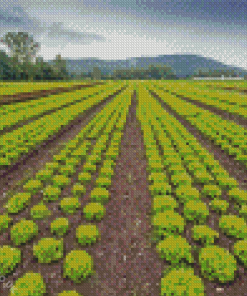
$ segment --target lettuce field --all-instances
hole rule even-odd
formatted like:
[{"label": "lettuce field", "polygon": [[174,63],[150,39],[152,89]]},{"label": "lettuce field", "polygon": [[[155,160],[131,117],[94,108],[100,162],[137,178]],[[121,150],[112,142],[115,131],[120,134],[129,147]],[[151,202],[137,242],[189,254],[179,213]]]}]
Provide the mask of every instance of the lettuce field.
[{"label": "lettuce field", "polygon": [[18,83],[0,82],[0,295],[5,296],[199,296],[230,295],[247,296],[247,82],[218,81],[130,80],[92,82]]}]

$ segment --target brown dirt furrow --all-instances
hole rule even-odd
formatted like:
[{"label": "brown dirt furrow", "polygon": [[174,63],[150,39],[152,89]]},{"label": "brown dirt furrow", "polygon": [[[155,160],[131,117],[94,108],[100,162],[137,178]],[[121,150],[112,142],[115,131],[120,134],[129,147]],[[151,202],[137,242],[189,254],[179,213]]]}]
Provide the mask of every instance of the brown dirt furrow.
[{"label": "brown dirt furrow", "polygon": [[212,89],[227,90],[235,92],[237,91],[244,94],[247,94],[247,89],[245,89],[238,87],[224,87],[208,85],[207,86]]},{"label": "brown dirt furrow", "polygon": [[[212,282],[207,279],[204,279],[200,271],[199,258],[199,250],[201,249],[202,245],[194,241],[192,237],[192,230],[194,223],[190,222],[186,222],[185,227],[185,231],[182,235],[182,237],[186,238],[189,244],[198,248],[192,252],[196,263],[191,265],[194,269],[196,275],[203,279],[203,281],[205,288],[205,296],[216,296],[220,295],[229,296],[247,296],[247,269],[237,260],[237,270],[235,274],[235,281],[225,284],[221,284],[216,282]],[[237,179],[242,189],[247,189],[246,183],[247,177],[247,173],[246,169],[240,166],[241,165],[231,158],[217,146],[215,145],[205,136],[198,130],[169,107],[169,105],[164,103],[154,92],[151,92],[156,99],[160,102],[161,106],[178,120],[198,141],[201,145],[214,155],[214,158],[218,160],[221,165],[228,171],[230,176]],[[208,207],[210,213],[207,221],[207,225],[219,233],[219,239],[215,239],[215,244],[230,251],[233,255],[233,245],[238,240],[234,238],[230,238],[220,231],[219,226],[219,221],[220,215]],[[233,203],[229,201],[229,198],[226,191],[223,191],[221,198],[227,201],[230,205],[230,206],[226,214],[231,214],[238,215],[238,211],[234,207]],[[201,200],[209,206],[211,199],[202,197]],[[178,210],[179,214],[183,216],[183,205],[179,203],[179,208]],[[194,183],[195,187],[199,190],[203,189],[203,185]]]},{"label": "brown dirt furrow", "polygon": [[85,85],[79,85],[68,87],[61,87],[55,88],[48,90],[41,90],[30,92],[21,93],[17,93],[13,95],[1,95],[0,98],[0,105],[11,104],[14,102],[23,102],[29,100],[38,99],[42,97],[46,97],[50,95],[54,95],[59,94],[65,92],[70,92],[75,90],[79,90],[85,87],[91,87],[95,85],[101,84],[105,84],[104,83],[96,82],[98,83],[94,83]]},{"label": "brown dirt furrow", "polygon": [[114,98],[123,88],[122,89],[109,96],[106,100],[104,100],[90,109],[85,113],[79,116],[68,125],[64,127],[56,134],[55,134],[38,146],[32,151],[29,154],[21,156],[19,160],[16,163],[4,170],[0,171],[1,180],[0,181],[0,194],[1,198],[7,198],[6,191],[18,189],[18,183],[21,183],[23,178],[31,178],[35,176],[36,172],[44,166],[46,162],[48,162],[52,160],[53,155],[58,153],[68,141],[74,138],[87,124],[95,115],[98,112],[104,108],[106,104]]}]

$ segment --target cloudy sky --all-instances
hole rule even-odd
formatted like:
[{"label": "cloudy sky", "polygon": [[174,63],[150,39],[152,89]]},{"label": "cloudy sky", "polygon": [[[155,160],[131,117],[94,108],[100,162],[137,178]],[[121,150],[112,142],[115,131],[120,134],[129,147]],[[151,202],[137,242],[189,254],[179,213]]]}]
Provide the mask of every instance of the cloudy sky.
[{"label": "cloudy sky", "polygon": [[[71,59],[86,58],[113,59],[124,59],[132,57],[151,56],[170,54],[196,54],[215,59],[229,65],[238,66],[247,69],[247,7],[246,0],[145,0],[7,0],[6,4],[0,3],[0,37],[9,32],[27,32],[32,35],[35,41],[40,42],[41,46],[36,56],[41,56],[46,60],[54,59],[57,53],[61,53],[62,57]],[[0,48],[8,52],[4,46],[0,46]]]}]

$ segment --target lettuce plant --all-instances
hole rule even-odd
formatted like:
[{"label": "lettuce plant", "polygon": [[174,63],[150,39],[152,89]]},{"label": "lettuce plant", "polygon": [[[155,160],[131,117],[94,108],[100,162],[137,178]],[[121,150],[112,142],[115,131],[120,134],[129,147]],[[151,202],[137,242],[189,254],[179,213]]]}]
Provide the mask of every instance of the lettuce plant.
[{"label": "lettuce plant", "polygon": [[67,231],[69,226],[69,222],[68,218],[58,218],[56,219],[52,222],[50,226],[51,230],[51,233],[54,234],[54,233],[60,236],[64,235]]},{"label": "lettuce plant", "polygon": [[35,236],[38,234],[38,227],[36,223],[35,223],[31,220],[22,219],[22,220],[12,226],[11,231],[11,238],[13,242],[16,246],[18,246],[29,241],[30,240]]},{"label": "lettuce plant", "polygon": [[100,237],[100,234],[97,226],[92,224],[84,224],[86,225],[81,225],[77,228],[76,233],[76,237],[79,243],[84,246],[85,245],[92,244],[96,242]]},{"label": "lettuce plant", "polygon": [[3,276],[11,273],[21,261],[21,251],[17,248],[12,248],[11,246],[3,245],[5,246],[0,247],[0,274]]},{"label": "lettuce plant", "polygon": [[57,240],[53,238],[41,238],[38,243],[33,245],[33,251],[34,257],[38,258],[38,262],[41,263],[49,263],[55,261],[62,258],[63,256],[63,239],[59,240]]}]

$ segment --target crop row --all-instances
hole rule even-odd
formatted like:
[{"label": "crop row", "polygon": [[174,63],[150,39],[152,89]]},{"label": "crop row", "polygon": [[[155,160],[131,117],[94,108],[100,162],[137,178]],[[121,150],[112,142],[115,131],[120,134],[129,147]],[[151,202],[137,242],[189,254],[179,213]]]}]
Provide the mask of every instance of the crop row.
[{"label": "crop row", "polygon": [[[247,253],[247,240],[240,240],[247,238],[247,226],[244,219],[233,215],[223,215],[219,221],[219,229],[227,235],[240,239],[234,246],[234,256],[224,249],[214,245],[214,240],[219,234],[207,226],[206,221],[209,216],[209,211],[204,203],[200,201],[200,192],[193,187],[193,183],[200,183],[204,185],[202,196],[209,196],[214,199],[211,204],[213,208],[223,212],[227,209],[227,204],[218,198],[221,193],[220,187],[230,189],[228,195],[246,207],[247,199],[245,192],[237,188],[237,181],[229,179],[227,184],[227,179],[217,185],[212,185],[219,175],[215,174],[213,179],[205,168],[207,162],[211,168],[217,168],[227,178],[227,174],[208,153],[206,153],[196,140],[183,127],[179,122],[166,112],[144,88],[140,86],[138,92],[140,106],[138,112],[139,120],[141,121],[147,155],[150,186],[150,190],[153,197],[153,214],[152,223],[154,231],[154,238],[158,243],[157,247],[160,257],[171,263],[171,267],[166,271],[161,283],[161,295],[178,295],[182,284],[186,295],[204,295],[204,286],[202,280],[194,274],[192,266],[195,262],[191,252],[193,248],[188,243],[181,235],[184,231],[185,221],[196,223],[192,231],[194,240],[198,241],[204,245],[199,254],[199,262],[201,270],[203,276],[213,281],[217,279],[222,283],[233,280],[236,269],[236,256],[247,266],[245,254]],[[179,215],[176,211],[178,207],[177,199],[184,206],[183,215]],[[159,155],[158,144],[161,148],[163,156]]]},{"label": "crop row", "polygon": [[[62,152],[54,157],[54,162],[46,164],[46,169],[37,173],[36,179],[28,181],[23,187],[24,192],[12,197],[6,206],[8,213],[0,217],[1,232],[11,226],[11,219],[8,214],[18,213],[30,204],[31,196],[42,190],[44,199],[30,210],[31,220],[21,220],[11,227],[11,238],[15,247],[5,246],[0,249],[0,262],[4,263],[0,271],[2,275],[12,273],[21,261],[21,252],[17,247],[28,242],[39,233],[38,226],[33,220],[42,220],[51,214],[45,204],[58,199],[61,194],[61,190],[69,184],[68,178],[75,174],[75,168],[84,160],[83,170],[79,173],[77,182],[71,190],[73,196],[61,199],[60,208],[66,214],[74,214],[80,207],[79,197],[83,197],[86,190],[86,185],[91,179],[92,175],[96,170],[96,164],[101,164],[100,172],[96,180],[94,189],[90,192],[91,200],[83,209],[83,213],[87,221],[99,221],[103,218],[105,211],[104,205],[109,198],[108,188],[110,184],[116,158],[119,153],[119,148],[129,106],[131,102],[131,88],[128,88],[115,98],[113,102],[107,105],[74,140],[70,141]],[[67,232],[70,226],[67,218],[58,218],[50,224],[51,234],[56,235],[60,238],[42,238],[33,247],[33,254],[40,263],[49,263],[62,259],[64,255],[63,244],[63,237]],[[93,258],[84,250],[72,250],[66,257],[64,261],[64,275],[78,283],[94,273],[93,266]],[[18,279],[11,289],[10,296],[43,295],[46,291],[46,286],[40,273],[27,272],[23,277]],[[80,224],[76,230],[76,237],[80,245],[84,246],[95,243],[101,236],[96,224]],[[58,296],[80,296],[76,291],[64,291]],[[91,141],[94,137],[98,139],[90,154]],[[51,191],[47,190],[50,185],[57,190],[55,194],[50,195]],[[2,256],[8,252],[8,260],[3,260]],[[29,283],[24,288],[23,282]]]},{"label": "crop row", "polygon": [[105,99],[111,94],[123,87],[123,84],[112,85],[114,86],[109,87],[101,94],[92,97],[82,102],[78,102],[72,105],[59,110],[52,114],[44,116],[41,118],[19,128],[0,137],[0,165],[5,166],[9,166],[18,159],[20,155],[29,153],[35,146],[41,143],[46,140],[50,136],[58,132],[61,128],[63,126],[67,125],[71,121],[75,119],[78,115],[82,114],[90,108]]},{"label": "crop row", "polygon": [[247,156],[246,152],[247,152],[246,130],[242,127],[232,122],[227,121],[207,110],[200,108],[173,95],[168,94],[163,90],[159,88],[153,87],[148,86],[148,89],[153,91],[167,104],[175,111],[200,130],[204,134],[212,140],[224,150],[231,155],[235,156],[235,159],[241,162],[246,166]]}]

